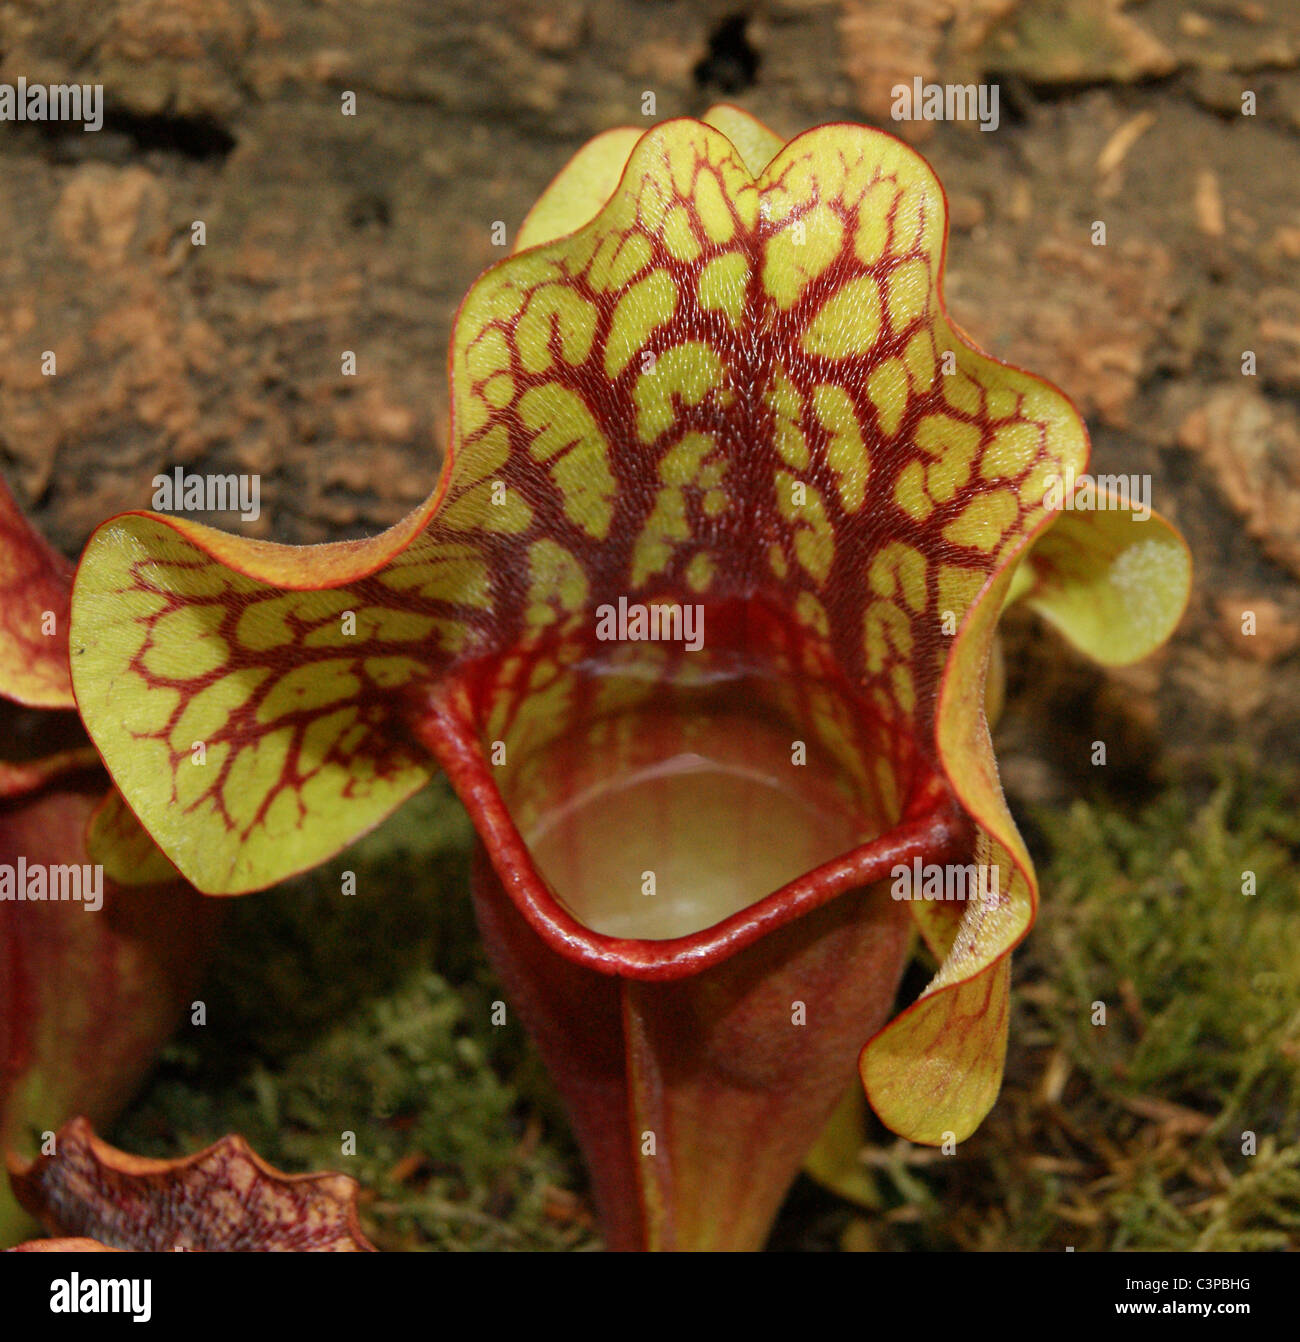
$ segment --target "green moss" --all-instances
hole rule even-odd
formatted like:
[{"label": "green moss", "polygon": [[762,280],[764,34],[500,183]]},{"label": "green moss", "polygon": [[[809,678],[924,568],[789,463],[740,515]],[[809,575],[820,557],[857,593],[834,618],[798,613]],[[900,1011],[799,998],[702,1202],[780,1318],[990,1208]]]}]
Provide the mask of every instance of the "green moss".
[{"label": "green moss", "polygon": [[[1260,774],[1242,762],[1221,765],[1212,789],[1172,786],[1135,815],[1101,801],[1031,816],[1048,852],[1038,863],[1043,898],[1037,927],[1014,958],[1013,1007],[1006,1084],[993,1112],[973,1138],[949,1158],[874,1134],[887,1150],[871,1157],[884,1198],[884,1232],[873,1235],[874,1248],[1059,1250],[1300,1248],[1300,820],[1293,777]],[[1255,894],[1242,894],[1246,872],[1254,872]]]},{"label": "green moss", "polygon": [[[440,784],[412,801],[383,828],[307,878],[232,903],[220,954],[203,994],[207,1024],[188,1027],[167,1052],[150,1088],[110,1135],[116,1144],[146,1155],[173,1155],[198,1149],[230,1131],[241,1131],[263,1158],[288,1171],[332,1169],[352,1174],[365,1190],[361,1213],[369,1233],[384,1248],[558,1248],[590,1243],[590,1222],[569,1190],[581,1185],[580,1162],[512,1012],[500,1028],[491,1024],[491,1004],[501,996],[483,959],[468,901],[470,828],[449,790]],[[355,873],[356,894],[342,894],[342,872]],[[343,1153],[346,1133],[353,1134],[355,1154]]]},{"label": "green moss", "polygon": [[[1031,817],[1043,837],[1041,920],[1017,955],[1007,1082],[997,1106],[976,1135],[951,1156],[901,1143],[875,1126],[863,1177],[878,1206],[867,1217],[804,1181],[786,1210],[775,1241],[788,1249],[844,1244],[917,1249],[1250,1249],[1300,1246],[1300,831],[1294,780],[1226,767],[1210,792],[1172,787],[1135,815],[1102,801]],[[553,1094],[516,1022],[493,1028],[490,1004],[502,995],[484,961],[467,899],[470,829],[448,789],[436,787],[327,869],[275,891],[233,902],[222,954],[205,991],[207,1025],[189,1028],[169,1052],[150,1089],[111,1136],[119,1145],[151,1155],[192,1150],[239,1129],[267,1159],[289,1170],[343,1168],[365,1185],[364,1220],[384,1248],[548,1248],[593,1246],[580,1165]],[[341,871],[356,872],[356,896],[340,894]],[[342,1133],[356,1133],[356,1156],[341,1154]],[[1242,894],[1244,871],[1255,872],[1256,894]],[[1095,1003],[1105,1004],[1105,1025],[1093,1024]]]},{"label": "green moss", "polygon": [[1117,1191],[1109,1203],[1117,1228],[1115,1247],[1123,1249],[1212,1251],[1217,1250],[1254,1251],[1295,1249],[1300,1231],[1300,1143],[1281,1148],[1273,1138],[1265,1138],[1249,1165],[1238,1173],[1229,1172],[1213,1195],[1184,1202],[1168,1175],[1152,1164],[1144,1164],[1130,1187]]},{"label": "green moss", "polygon": [[[1206,803],[1194,809],[1183,794],[1170,791],[1135,820],[1078,803],[1064,817],[1040,816],[1057,856],[1044,875],[1044,915],[1032,956],[1052,991],[1038,1000],[1073,1061],[1098,1086],[1118,1095],[1155,1094],[1213,1115],[1212,1135],[1228,1134],[1239,1125],[1294,1129],[1300,1110],[1300,1054],[1284,1057],[1283,1046],[1300,1046],[1300,956],[1296,952],[1300,897],[1291,845],[1300,843],[1300,817],[1281,785],[1225,779]],[[1106,1026],[1091,1024],[1094,1000],[1106,1005]],[[1250,881],[1256,893],[1242,894]]]},{"label": "green moss", "polygon": [[[1134,819],[1081,803],[1062,816],[1039,816],[1055,854],[1043,877],[1044,915],[1030,954],[1027,979],[1038,990],[1020,993],[1025,1028],[1043,1028],[1076,1074],[1057,1101],[1082,1139],[1073,1141],[1109,1169],[1086,1195],[1100,1219],[1088,1238],[1115,1248],[1242,1250],[1300,1244],[1300,975],[1300,885],[1296,857],[1300,834],[1295,778],[1261,775],[1240,764],[1223,764],[1209,799],[1195,803],[1185,791],[1169,790]],[[1093,1024],[1096,1002],[1105,1003],[1105,1025]]]}]

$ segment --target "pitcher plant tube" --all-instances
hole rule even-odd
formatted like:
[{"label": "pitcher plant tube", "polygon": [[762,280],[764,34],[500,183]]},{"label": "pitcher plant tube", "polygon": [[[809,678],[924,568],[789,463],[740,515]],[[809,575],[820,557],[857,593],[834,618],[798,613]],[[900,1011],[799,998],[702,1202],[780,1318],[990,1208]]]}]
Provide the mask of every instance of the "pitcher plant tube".
[{"label": "pitcher plant tube", "polygon": [[[68,669],[68,609],[73,567],[30,526],[0,481],[0,1075],[0,1153],[31,1154],[69,1118],[83,1113],[105,1123],[124,1105],[190,999],[212,939],[219,908],[186,886],[118,798],[75,715]],[[0,1247],[12,1244],[30,1222],[0,1179]]]},{"label": "pitcher plant tube", "polygon": [[[1036,604],[1082,646],[1118,661],[1142,655],[1171,632],[1188,594],[1188,553],[1170,526],[1126,512],[1052,514],[1048,490],[1085,472],[1089,447],[1081,418],[1059,390],[976,350],[947,320],[940,291],[947,213],[941,184],[918,154],[882,132],[856,125],[819,126],[787,143],[735,109],[600,135],[567,166],[525,220],[515,253],[483,274],[463,301],[452,334],[450,446],[434,493],[408,518],[373,539],[296,548],[229,536],[180,518],[132,512],[104,524],[90,540],[73,589],[72,669],[79,710],[125,800],[181,872],[204,892],[238,895],[327,860],[444,769],[481,839],[474,902],[490,957],[567,1101],[611,1247],[757,1248],[789,1183],[858,1065],[872,1107],[893,1130],[921,1143],[966,1138],[996,1099],[1007,1037],[1008,955],[1034,919],[1035,875],[1002,796],[984,713],[985,673],[998,614],[1013,594]],[[897,899],[896,872],[986,872],[980,900]],[[942,964],[921,998],[888,1021],[916,929]]]}]

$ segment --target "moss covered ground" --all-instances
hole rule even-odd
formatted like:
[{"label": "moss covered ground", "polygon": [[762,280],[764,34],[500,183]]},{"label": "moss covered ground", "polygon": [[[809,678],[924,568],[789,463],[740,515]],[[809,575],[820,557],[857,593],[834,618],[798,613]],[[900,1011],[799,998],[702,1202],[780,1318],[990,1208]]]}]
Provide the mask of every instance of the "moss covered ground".
[{"label": "moss covered ground", "polygon": [[[1300,821],[1295,780],[1224,763],[1213,780],[1170,786],[1137,812],[1103,799],[1021,816],[1038,864],[1044,896],[1038,925],[1017,955],[1007,1082],[997,1106],[976,1135],[950,1155],[899,1141],[867,1119],[842,1142],[841,1196],[805,1176],[792,1192],[771,1241],[782,1249],[1267,1249],[1300,1247]],[[264,1157],[285,1170],[342,1169],[361,1182],[363,1223],[384,1249],[582,1249],[598,1247],[578,1157],[551,1089],[514,1018],[493,1026],[491,1004],[501,996],[477,940],[467,894],[472,833],[454,798],[440,783],[327,868],[268,893],[232,901],[220,953],[203,994],[207,1024],[184,1026],[146,1090],[108,1136],[144,1155],[179,1155],[241,1130]],[[342,872],[355,872],[356,894],[342,894]]]}]

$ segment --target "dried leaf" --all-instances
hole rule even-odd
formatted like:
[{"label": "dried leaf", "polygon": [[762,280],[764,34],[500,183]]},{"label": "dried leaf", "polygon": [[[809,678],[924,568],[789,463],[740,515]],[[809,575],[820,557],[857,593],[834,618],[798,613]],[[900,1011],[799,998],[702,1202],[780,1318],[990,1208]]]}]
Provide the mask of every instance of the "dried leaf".
[{"label": "dried leaf", "polygon": [[228,1136],[196,1155],[169,1160],[144,1159],[118,1150],[96,1137],[88,1120],[75,1118],[57,1134],[55,1155],[41,1156],[28,1165],[10,1158],[10,1179],[19,1201],[55,1236],[88,1237],[109,1248],[148,1251],[375,1251],[360,1229],[356,1207],[358,1186],[351,1177],[339,1174],[284,1175],[259,1158],[241,1136]]}]

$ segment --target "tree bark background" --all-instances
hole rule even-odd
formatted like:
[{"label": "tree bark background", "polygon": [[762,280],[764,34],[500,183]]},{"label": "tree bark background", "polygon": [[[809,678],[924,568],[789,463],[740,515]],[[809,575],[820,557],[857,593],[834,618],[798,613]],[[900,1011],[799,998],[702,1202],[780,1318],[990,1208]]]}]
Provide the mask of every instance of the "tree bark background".
[{"label": "tree bark background", "polygon": [[[734,100],[786,135],[830,119],[866,120],[919,142],[948,189],[953,221],[947,288],[953,318],[989,351],[1052,378],[1080,404],[1095,438],[1094,472],[1151,473],[1153,505],[1182,526],[1194,551],[1197,587],[1183,627],[1168,649],[1131,671],[1100,673],[1025,619],[1009,624],[1011,706],[999,750],[1013,796],[1063,798],[1091,771],[1087,743],[1106,738],[1121,786],[1238,741],[1294,761],[1300,734],[1300,14],[1289,0],[1232,0],[1195,10],[1173,0],[1126,7],[1118,0],[600,0],[313,2],[309,0],[0,0],[0,81],[103,83],[107,120],[95,135],[71,125],[0,124],[0,466],[39,525],[70,555],[113,512],[151,506],[155,473],[258,472],[263,513],[250,525],[231,515],[206,520],[292,544],[368,534],[394,522],[433,488],[447,430],[446,352],[456,305],[477,274],[504,254],[491,235],[500,220],[509,242],[535,196],[585,138],[616,124],[643,124]],[[999,128],[891,121],[891,88],[914,78],[999,83]],[[1255,611],[1257,634],[1241,634],[1245,610]],[[1242,375],[1243,351],[1255,353],[1256,375]]]}]

